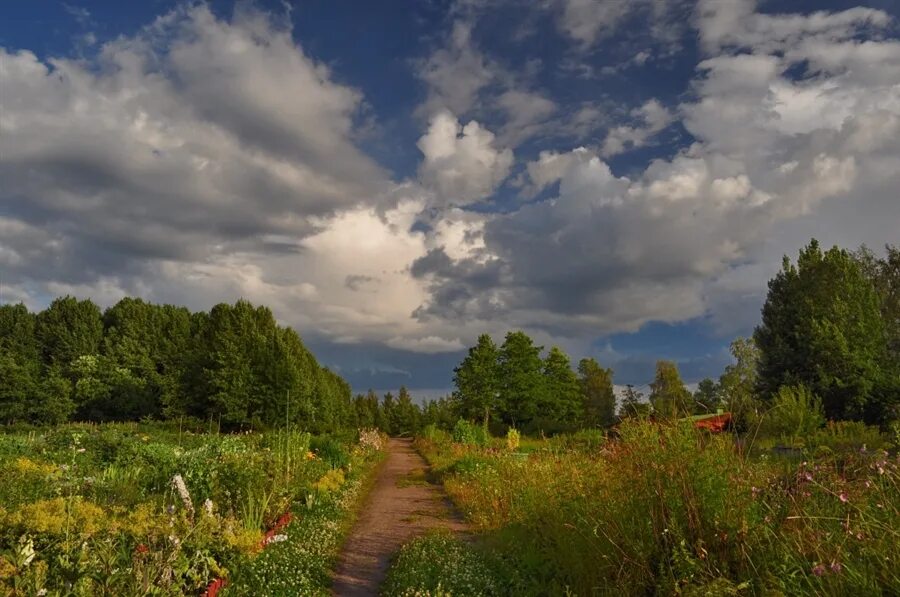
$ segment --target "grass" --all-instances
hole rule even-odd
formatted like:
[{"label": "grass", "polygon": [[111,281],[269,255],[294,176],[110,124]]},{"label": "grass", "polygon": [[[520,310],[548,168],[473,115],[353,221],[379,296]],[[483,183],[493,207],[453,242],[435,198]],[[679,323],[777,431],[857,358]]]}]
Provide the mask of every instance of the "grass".
[{"label": "grass", "polygon": [[[559,438],[538,442],[521,440],[528,453],[511,452],[495,440],[482,447],[455,443],[440,433],[417,440],[417,447],[435,467],[452,499],[479,531],[476,544],[429,538],[402,551],[388,586],[392,595],[563,595],[644,594],[715,595],[735,594],[846,595],[900,594],[900,493],[897,457],[880,450],[834,451],[811,446],[800,462],[764,454],[747,457],[737,450],[730,435],[708,436],[688,424],[664,425],[629,421],[619,427],[619,439],[599,442],[596,437]],[[457,567],[466,578],[475,563],[491,584],[473,590],[457,582]]]}]

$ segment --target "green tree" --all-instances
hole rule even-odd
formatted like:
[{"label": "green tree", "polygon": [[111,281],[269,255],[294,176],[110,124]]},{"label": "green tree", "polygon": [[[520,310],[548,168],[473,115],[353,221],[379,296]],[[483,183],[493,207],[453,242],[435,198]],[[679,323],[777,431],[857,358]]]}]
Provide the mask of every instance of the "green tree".
[{"label": "green tree", "polygon": [[735,428],[739,431],[746,431],[758,421],[759,411],[759,402],[757,398],[759,351],[753,339],[743,338],[738,338],[731,343],[730,350],[735,362],[727,366],[719,379],[719,393],[725,408],[732,416]]},{"label": "green tree", "polygon": [[754,337],[760,350],[759,379],[761,395],[769,400],[781,386],[803,384],[822,399],[826,415],[832,419],[864,419],[875,422],[885,414],[874,408],[873,393],[882,380],[882,365],[885,361],[885,331],[877,293],[855,259],[847,252],[835,247],[823,253],[814,239],[800,254],[796,267],[785,256],[782,270],[769,283],[769,291],[762,313],[762,323],[756,330]]},{"label": "green tree", "polygon": [[623,393],[621,407],[621,416],[624,418],[636,418],[645,417],[650,414],[650,404],[643,400],[644,394],[635,389],[633,385],[627,384]]},{"label": "green tree", "polygon": [[388,434],[393,436],[397,433],[395,415],[395,400],[393,394],[390,392],[386,392],[381,403],[382,416],[381,418],[384,424],[383,430]]},{"label": "green tree", "polygon": [[395,433],[402,436],[411,436],[416,434],[420,428],[421,422],[421,412],[418,406],[412,401],[412,397],[405,386],[401,386],[394,409],[394,425]]},{"label": "green tree", "polygon": [[577,375],[572,369],[568,355],[559,348],[554,346],[550,350],[544,361],[543,373],[545,377],[538,407],[541,415],[540,420],[549,426],[549,431],[557,431],[572,427],[583,415],[580,384]]},{"label": "green tree", "polygon": [[665,418],[675,418],[685,416],[691,412],[691,395],[682,381],[676,364],[671,361],[662,360],[657,362],[654,381],[650,383],[651,391],[649,399],[655,413]]},{"label": "green tree", "polygon": [[500,349],[498,358],[500,377],[499,407],[504,422],[515,427],[527,428],[538,414],[538,407],[543,402],[544,388],[543,362],[540,356],[542,347],[534,345],[533,340],[522,331],[508,333]]},{"label": "green tree", "polygon": [[31,420],[30,411],[32,406],[39,398],[38,386],[41,380],[41,365],[34,331],[35,325],[35,318],[23,304],[0,306],[0,422],[13,423]]},{"label": "green tree", "polygon": [[594,358],[584,358],[579,362],[578,369],[585,424],[590,427],[607,427],[615,423],[616,417],[616,398],[612,379],[613,373],[612,369],[604,369]]},{"label": "green tree", "polygon": [[705,378],[698,383],[698,387],[693,397],[694,402],[693,409],[697,414],[715,413],[721,404],[720,389],[717,383],[709,378]]},{"label": "green tree", "polygon": [[470,348],[466,357],[454,370],[453,380],[455,387],[453,398],[459,416],[471,420],[482,419],[486,428],[491,414],[495,408],[500,387],[499,376],[499,351],[488,333],[479,336],[476,346]]},{"label": "green tree", "polygon": [[43,360],[47,366],[58,366],[64,369],[80,356],[98,354],[103,331],[100,309],[90,300],[81,301],[69,296],[54,300],[48,308],[37,315],[35,329],[35,334],[42,353]]}]

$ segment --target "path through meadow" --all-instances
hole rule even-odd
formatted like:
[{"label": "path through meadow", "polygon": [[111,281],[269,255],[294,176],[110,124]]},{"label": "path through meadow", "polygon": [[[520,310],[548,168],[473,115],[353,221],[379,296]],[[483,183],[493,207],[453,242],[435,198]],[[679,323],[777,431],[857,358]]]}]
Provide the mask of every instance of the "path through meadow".
[{"label": "path through meadow", "polygon": [[464,531],[467,525],[454,509],[441,486],[430,483],[427,478],[428,464],[413,448],[411,440],[395,438],[389,441],[387,458],[347,540],[338,562],[332,591],[334,595],[341,597],[374,596],[385,578],[392,556],[407,541],[433,528],[445,528],[455,531]]}]

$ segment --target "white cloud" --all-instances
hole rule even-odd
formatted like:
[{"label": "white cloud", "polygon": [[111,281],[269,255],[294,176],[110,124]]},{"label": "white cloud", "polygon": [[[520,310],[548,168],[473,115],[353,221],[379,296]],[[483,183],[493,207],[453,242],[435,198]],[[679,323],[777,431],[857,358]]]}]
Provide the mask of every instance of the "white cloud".
[{"label": "white cloud", "polygon": [[497,67],[491,64],[474,45],[471,40],[472,24],[464,20],[458,20],[454,24],[446,45],[438,49],[418,67],[418,76],[428,84],[429,96],[420,111],[427,117],[444,110],[448,110],[456,114],[465,114],[476,104],[480,91],[495,79]]},{"label": "white cloud", "polygon": [[512,150],[495,148],[495,135],[473,120],[463,127],[450,112],[440,112],[431,120],[428,130],[417,143],[424,157],[419,170],[420,179],[428,186],[434,189],[441,204],[446,205],[467,205],[489,196],[508,175],[513,159]]},{"label": "white cloud", "polygon": [[628,21],[638,18],[642,18],[642,27],[647,28],[652,38],[673,44],[683,32],[684,24],[681,17],[690,3],[683,0],[560,0],[554,4],[560,5],[559,26],[565,33],[585,47],[589,47],[599,40],[614,35],[621,30]]},{"label": "white cloud", "polygon": [[[545,151],[526,167],[534,191],[559,181],[559,195],[485,222],[483,259],[477,267],[471,259],[431,260],[432,294],[421,316],[490,321],[501,313],[511,324],[579,337],[634,330],[651,319],[674,322],[708,314],[719,331],[746,328],[781,251],[792,253],[813,234],[851,245],[866,242],[875,245],[891,239],[883,223],[900,221],[896,190],[900,185],[900,49],[895,40],[850,39],[862,23],[869,28],[885,23],[879,12],[863,11],[806,16],[750,14],[750,30],[721,3],[719,17],[701,12],[700,26],[709,28],[710,49],[719,53],[700,63],[691,101],[679,106],[678,115],[696,141],[669,160],[655,160],[641,173],[627,178],[614,176],[595,150],[580,148],[571,152]],[[665,127],[672,118],[663,107],[644,105],[644,126],[623,126],[611,131],[601,152],[612,155],[627,144],[646,143],[645,131]],[[752,52],[731,53],[728,48],[739,43]],[[797,77],[797,69],[806,66],[806,75]],[[852,226],[854,233],[837,233]]]},{"label": "white cloud", "polygon": [[632,110],[631,116],[639,122],[636,126],[620,125],[613,128],[609,131],[602,147],[602,155],[606,157],[616,155],[631,149],[640,147],[646,144],[649,139],[664,129],[673,121],[673,117],[669,110],[656,99],[650,99],[641,106]]}]

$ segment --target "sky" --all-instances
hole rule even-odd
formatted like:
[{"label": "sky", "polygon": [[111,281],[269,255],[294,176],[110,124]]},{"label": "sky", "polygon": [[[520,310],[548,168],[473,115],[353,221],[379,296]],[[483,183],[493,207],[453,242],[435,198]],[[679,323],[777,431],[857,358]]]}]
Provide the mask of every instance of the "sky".
[{"label": "sky", "polygon": [[452,370],[481,332],[500,342],[507,331],[524,329],[546,348],[558,344],[576,360],[589,355],[615,370],[615,383],[642,385],[651,380],[656,359],[674,359],[688,383],[721,374],[732,339],[753,333],[770,278],[812,238],[849,248],[900,243],[900,4],[893,0],[818,1],[690,0],[223,1],[219,2],[6,0],[0,10],[0,279],[3,300],[42,309],[56,296],[71,294],[108,306],[126,295],[202,309],[241,298],[270,306],[280,322],[297,329],[322,362],[344,375],[357,391],[410,387],[418,397],[437,397],[451,386]]}]

